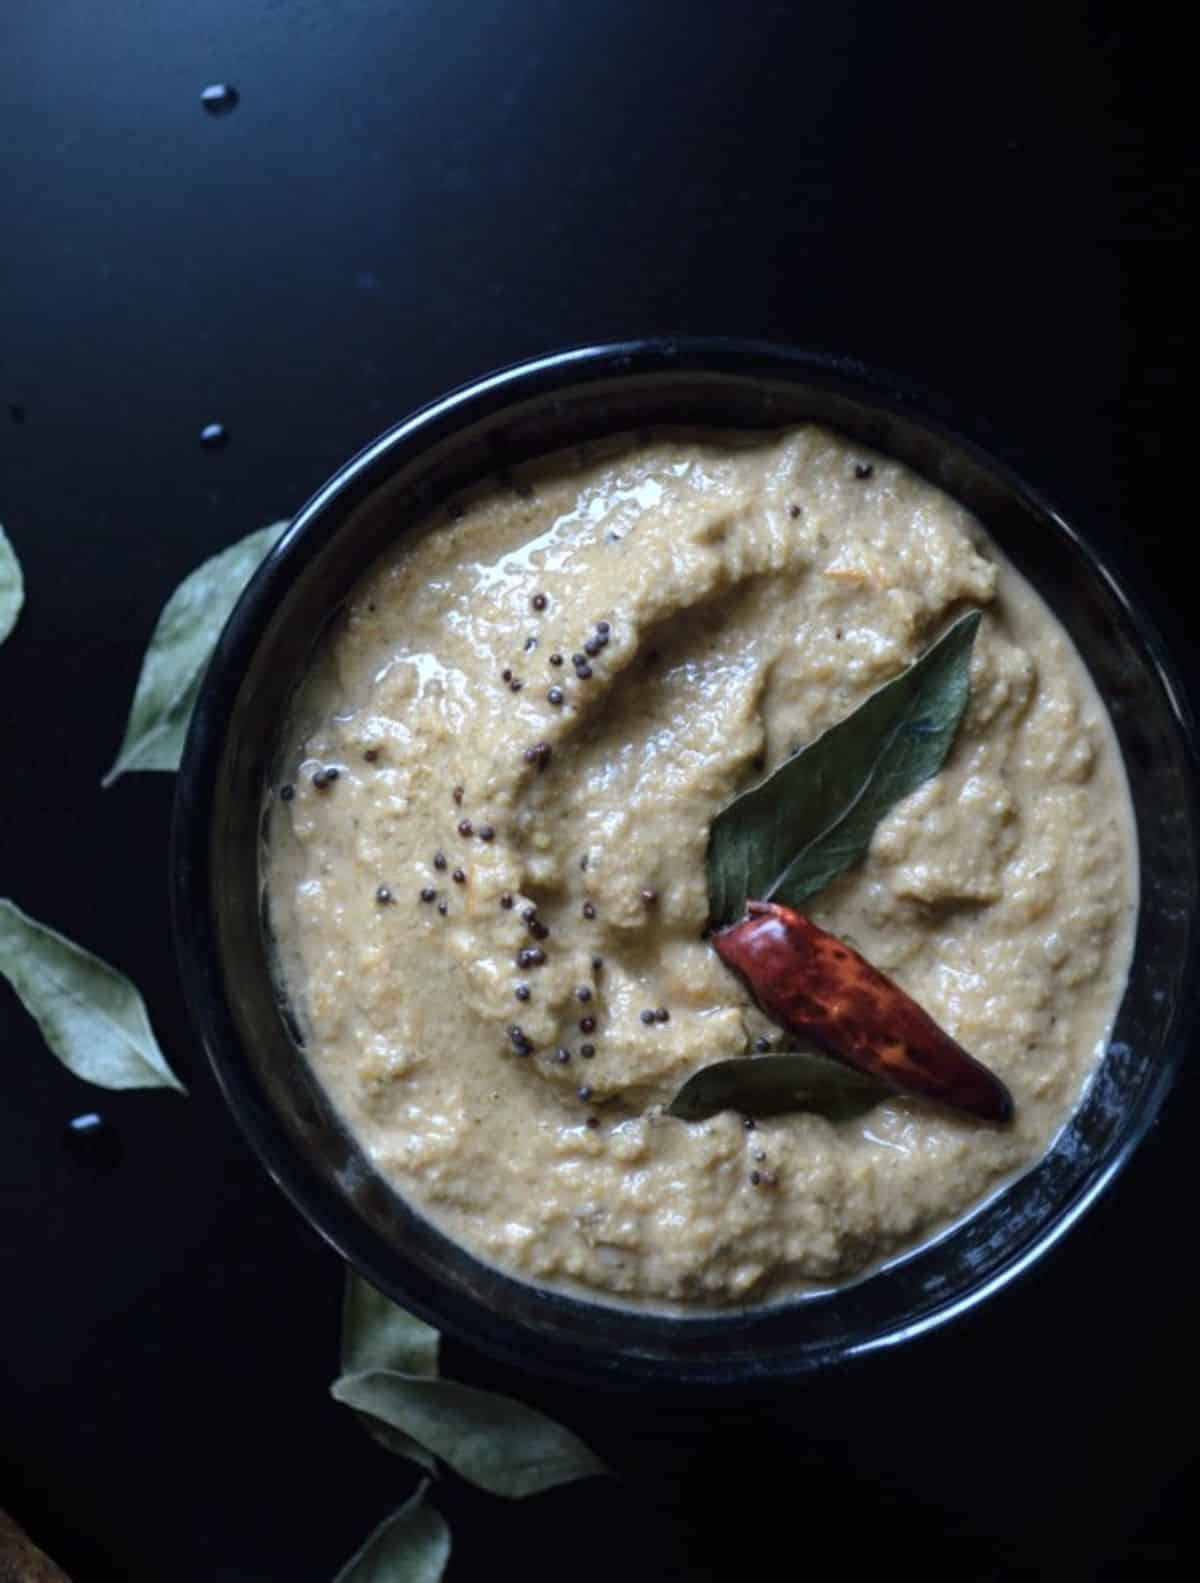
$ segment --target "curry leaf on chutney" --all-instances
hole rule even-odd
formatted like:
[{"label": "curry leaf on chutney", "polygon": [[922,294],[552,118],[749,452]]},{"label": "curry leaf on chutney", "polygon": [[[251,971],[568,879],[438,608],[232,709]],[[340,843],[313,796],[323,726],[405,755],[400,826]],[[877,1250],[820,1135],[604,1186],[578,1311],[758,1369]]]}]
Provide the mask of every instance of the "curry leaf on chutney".
[{"label": "curry leaf on chutney", "polygon": [[711,922],[718,926],[735,922],[750,899],[773,900],[797,907],[864,856],[876,826],[889,810],[942,768],[968,701],[970,658],[981,615],[977,609],[961,617],[912,664],[847,716],[785,761],[770,776],[723,808],[711,826],[706,860]]}]

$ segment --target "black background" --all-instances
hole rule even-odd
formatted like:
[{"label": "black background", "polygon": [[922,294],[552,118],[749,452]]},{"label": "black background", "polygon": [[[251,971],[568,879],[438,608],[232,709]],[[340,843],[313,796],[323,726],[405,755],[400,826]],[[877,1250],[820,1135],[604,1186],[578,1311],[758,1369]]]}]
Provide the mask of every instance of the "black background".
[{"label": "black background", "polygon": [[[132,974],[191,1096],[90,1090],[57,1066],[11,995],[1,990],[1,1499],[80,1582],[324,1580],[415,1481],[325,1395],[336,1361],[339,1264],[271,1187],[224,1109],[185,1021],[165,924],[169,775],[135,775],[102,793],[148,636],[167,593],[202,557],[295,508],[345,458],[405,411],[487,368],[567,343],[669,330],[763,335],[888,364],[960,399],[1092,501],[1108,547],[1168,631],[1189,681],[1200,663],[1192,604],[1185,336],[1190,274],[1188,53],[1155,8],[673,0],[2,0],[0,7],[0,514],[25,566],[29,603],[0,660],[0,890]],[[449,1481],[437,1497],[455,1529],[451,1579],[709,1578],[910,1569],[933,1579],[1170,1577],[1190,1571],[1197,1302],[1192,1076],[1127,1176],[1048,1267],[966,1329],[734,1416],[701,1402],[686,1416],[528,1381],[448,1346],[447,1372],[535,1399],[586,1435],[625,1476],[509,1505]],[[95,1107],[116,1123],[125,1152],[115,1172],[90,1173],[61,1147],[66,1119]],[[227,79],[243,96],[228,118],[203,113],[200,90]],[[201,426],[228,424],[228,450],[201,450]]]}]

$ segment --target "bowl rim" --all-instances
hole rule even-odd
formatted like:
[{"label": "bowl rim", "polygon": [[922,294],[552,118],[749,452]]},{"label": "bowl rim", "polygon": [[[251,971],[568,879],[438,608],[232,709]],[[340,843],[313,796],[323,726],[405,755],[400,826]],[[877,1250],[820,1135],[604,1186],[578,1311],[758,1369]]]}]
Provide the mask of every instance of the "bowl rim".
[{"label": "bowl rim", "polygon": [[[769,341],[719,336],[673,336],[581,344],[514,362],[464,383],[400,419],[343,464],[302,506],[254,575],[217,640],[193,713],[176,785],[170,845],[171,918],[174,946],[189,1016],[226,1103],[268,1174],[305,1219],[347,1263],[385,1291],[399,1290],[387,1267],[404,1253],[386,1242],[306,1161],[258,1086],[225,1003],[210,895],[208,854],[217,776],[242,675],[281,594],[306,560],[337,534],[354,508],[435,440],[516,405],[569,386],[664,373],[727,375],[819,384],[907,420],[950,443],[1047,517],[1097,572],[1138,639],[1165,699],[1193,788],[1197,779],[1197,737],[1190,699],[1141,588],[1134,602],[1125,588],[1138,582],[1132,567],[1114,575],[1108,538],[1103,554],[1077,525],[1091,514],[1058,479],[1049,486],[1065,506],[1056,505],[1036,480],[1047,475],[984,421],[915,381],[847,357]],[[1150,1131],[1181,1065],[1198,1017],[1186,1002],[1180,1006],[1158,1070],[1146,1087],[1135,1121],[1070,1202],[988,1276],[915,1319],[813,1360],[797,1359],[785,1378],[882,1354],[966,1318],[1045,1260],[1111,1187]],[[618,1368],[586,1357],[564,1358],[550,1347],[533,1371],[572,1383],[675,1393],[716,1386],[752,1390],[765,1382],[741,1369],[647,1367],[622,1355]],[[529,1354],[481,1325],[473,1328],[406,1293],[404,1304],[466,1343],[528,1373]],[[1200,957],[1197,918],[1187,920],[1184,971],[1194,969]],[[737,1321],[737,1310],[704,1317]]]}]

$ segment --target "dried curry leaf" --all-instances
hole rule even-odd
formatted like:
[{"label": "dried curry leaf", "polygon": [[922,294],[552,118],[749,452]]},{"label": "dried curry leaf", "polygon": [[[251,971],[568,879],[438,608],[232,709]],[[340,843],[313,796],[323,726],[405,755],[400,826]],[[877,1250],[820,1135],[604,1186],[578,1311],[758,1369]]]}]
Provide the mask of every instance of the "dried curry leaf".
[{"label": "dried curry leaf", "polygon": [[[341,1373],[350,1375],[382,1367],[415,1377],[434,1378],[438,1376],[440,1336],[437,1330],[403,1310],[347,1266],[342,1318]],[[431,1452],[407,1434],[366,1413],[356,1412],[356,1416],[367,1433],[388,1451],[414,1461],[432,1472],[435,1460]]]},{"label": "dried curry leaf", "polygon": [[749,899],[773,900],[797,907],[864,856],[877,824],[897,802],[909,795],[941,768],[952,744],[968,700],[971,651],[982,613],[974,610],[958,619],[921,657],[851,713],[783,763],[770,776],[723,808],[711,827],[706,861],[711,920],[716,926],[735,922]]},{"label": "dried curry leaf", "polygon": [[533,1408],[513,1399],[443,1379],[420,1378],[391,1370],[375,1369],[338,1378],[330,1389],[334,1399],[376,1419],[416,1441],[462,1477],[490,1493],[519,1499],[576,1479],[607,1474],[611,1472],[574,1434]]},{"label": "dried curry leaf", "polygon": [[39,1026],[50,1050],[73,1072],[85,1081],[112,1089],[170,1087],[185,1092],[156,1043],[142,996],[126,977],[88,951],[24,914],[10,899],[0,897],[0,971]]},{"label": "dried curry leaf", "polygon": [[123,773],[139,770],[173,771],[178,768],[190,718],[207,664],[221,631],[246,584],[288,524],[281,521],[254,532],[199,566],[179,584],[162,610],[144,658],[124,736],[116,760],[101,782],[107,788]]},{"label": "dried curry leaf", "polygon": [[737,1057],[714,1063],[695,1073],[683,1085],[667,1108],[667,1114],[689,1122],[701,1121],[727,1109],[747,1115],[763,1116],[799,1110],[815,1111],[831,1120],[846,1120],[866,1113],[891,1091],[883,1085],[826,1057],[803,1051],[765,1055]]},{"label": "dried curry leaf", "polygon": [[14,627],[24,601],[24,584],[20,564],[2,525],[0,525],[0,644],[5,640]]},{"label": "dried curry leaf", "polygon": [[408,1502],[375,1529],[362,1547],[337,1574],[334,1583],[440,1583],[450,1556],[451,1538],[448,1524],[428,1499],[429,1481],[425,1479]]}]

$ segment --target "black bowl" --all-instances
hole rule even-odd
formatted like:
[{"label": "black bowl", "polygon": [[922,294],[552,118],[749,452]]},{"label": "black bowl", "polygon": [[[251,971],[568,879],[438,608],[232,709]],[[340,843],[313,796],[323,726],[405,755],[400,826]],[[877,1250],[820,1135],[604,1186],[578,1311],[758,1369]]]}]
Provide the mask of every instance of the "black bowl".
[{"label": "black bowl", "polygon": [[[1197,845],[1193,731],[1157,637],[1077,530],[1026,477],[937,400],[860,366],[757,342],[663,340],[568,350],[484,377],[398,424],[344,467],[303,509],[246,590],[218,644],[195,709],[178,784],[173,840],[173,923],[189,1007],[226,1098],[272,1176],[317,1229],[377,1286],[442,1330],[518,1366],[582,1383],[681,1389],[779,1382],[896,1344],[965,1313],[1043,1258],[1110,1183],[1154,1120],[1187,1048],[1194,1017],[1185,988],[1195,956]],[[708,1312],[680,1318],[623,1310],[539,1289],[485,1266],[408,1207],[379,1177],[343,1127],[296,1047],[269,968],[259,867],[265,789],[291,693],[334,609],[381,551],[442,499],[496,468],[605,433],[665,423],[773,429],[805,419],[821,421],[905,462],[972,509],[1066,624],[1110,709],[1131,781],[1140,844],[1142,895],[1133,970],[1107,1053],[1079,1108],[1043,1160],[950,1232],[857,1283],[830,1293],[734,1313]]]}]

